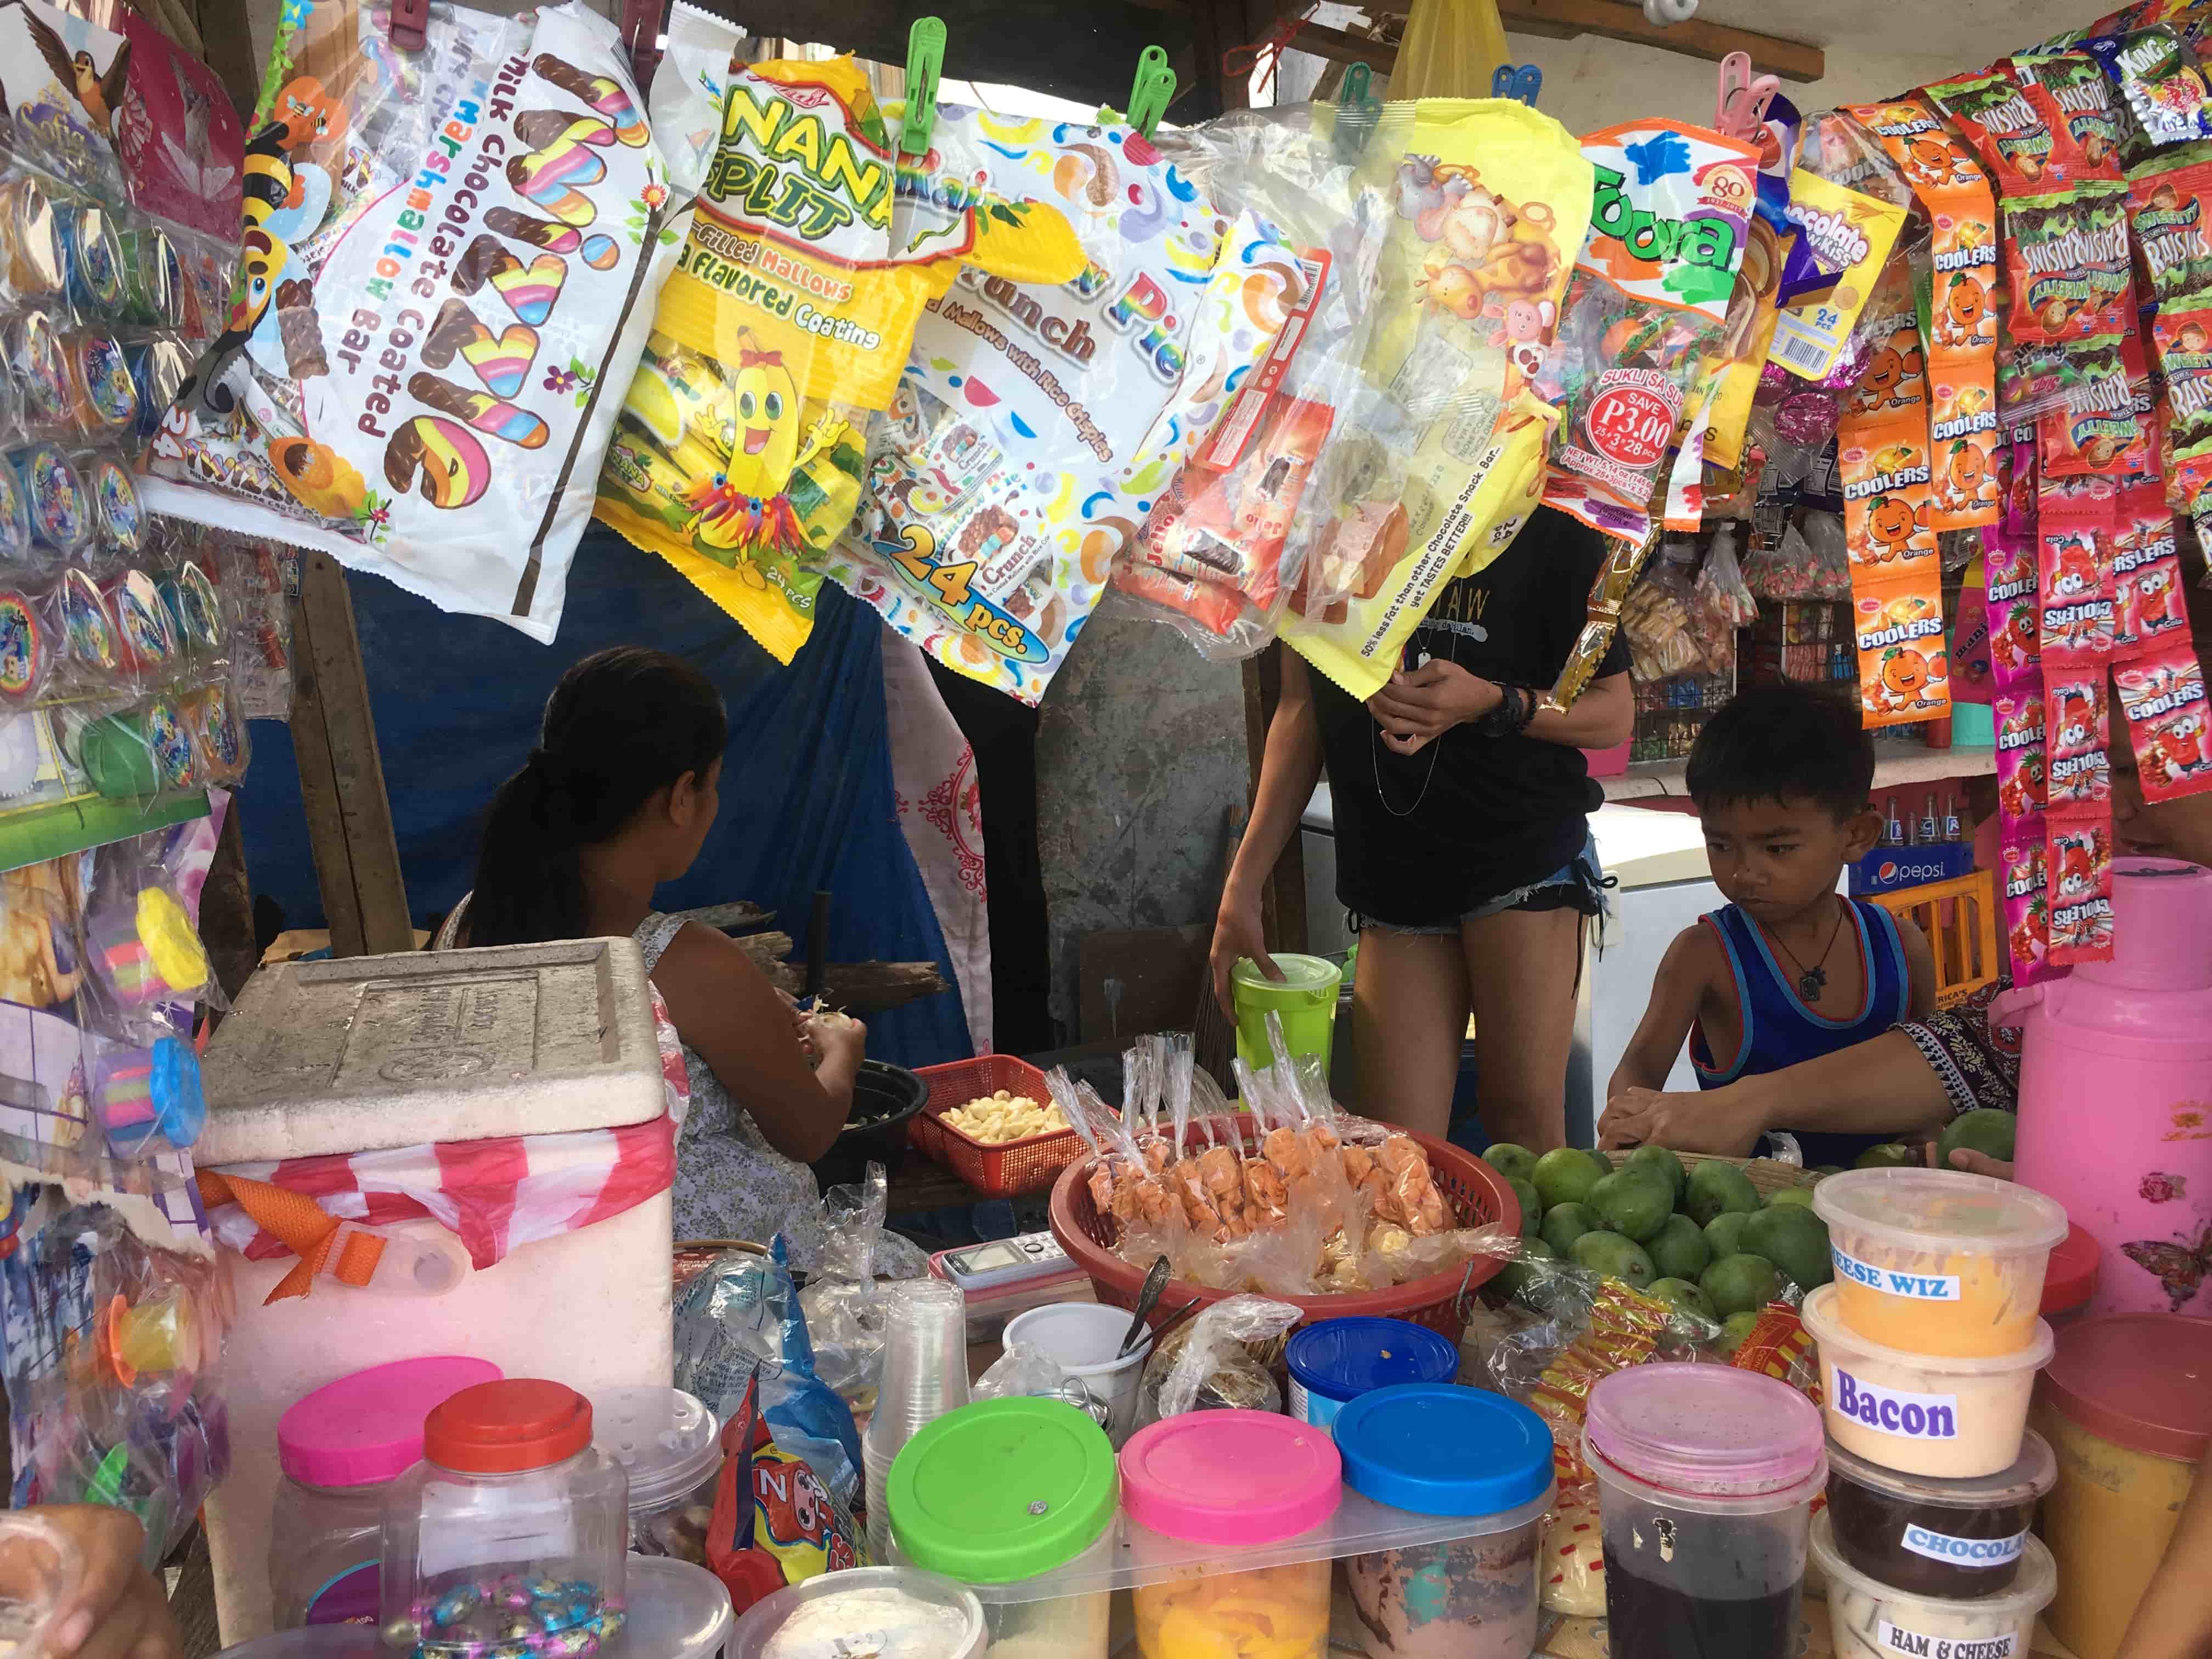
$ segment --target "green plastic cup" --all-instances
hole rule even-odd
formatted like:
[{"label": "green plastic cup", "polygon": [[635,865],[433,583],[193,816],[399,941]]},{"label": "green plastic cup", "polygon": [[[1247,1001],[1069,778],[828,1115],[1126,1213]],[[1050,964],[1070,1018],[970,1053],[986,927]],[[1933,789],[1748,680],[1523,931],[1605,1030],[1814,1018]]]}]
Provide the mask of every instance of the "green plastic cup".
[{"label": "green plastic cup", "polygon": [[1236,1012],[1238,1056],[1255,1072],[1273,1063],[1273,1057],[1265,1018],[1271,1010],[1279,1016],[1291,1056],[1318,1055],[1325,1074],[1329,1064],[1341,969],[1329,960],[1308,955],[1278,952],[1272,960],[1285,977],[1281,982],[1269,978],[1250,958],[1240,958],[1232,970],[1232,998]]}]

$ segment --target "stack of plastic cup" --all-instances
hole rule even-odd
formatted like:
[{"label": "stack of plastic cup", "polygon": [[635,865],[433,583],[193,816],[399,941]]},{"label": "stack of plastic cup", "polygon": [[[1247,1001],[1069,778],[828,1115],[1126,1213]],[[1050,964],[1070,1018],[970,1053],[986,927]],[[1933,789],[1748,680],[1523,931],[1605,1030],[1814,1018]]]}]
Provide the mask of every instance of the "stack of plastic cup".
[{"label": "stack of plastic cup", "polygon": [[876,1406],[863,1441],[871,1559],[880,1562],[887,1559],[889,1538],[885,1489],[892,1461],[913,1434],[943,1414],[969,1402],[964,1298],[958,1288],[944,1280],[927,1278],[898,1281],[887,1287],[884,1366]]}]

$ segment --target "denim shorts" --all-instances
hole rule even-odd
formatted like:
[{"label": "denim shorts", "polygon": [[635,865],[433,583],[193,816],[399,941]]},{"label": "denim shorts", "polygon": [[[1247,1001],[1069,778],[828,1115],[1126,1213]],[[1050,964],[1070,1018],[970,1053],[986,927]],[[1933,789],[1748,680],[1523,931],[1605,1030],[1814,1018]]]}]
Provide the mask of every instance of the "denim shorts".
[{"label": "denim shorts", "polygon": [[1372,927],[1382,932],[1411,936],[1457,936],[1466,922],[1517,909],[1536,912],[1571,908],[1601,923],[1611,909],[1606,893],[1615,880],[1603,874],[1594,836],[1587,836],[1583,848],[1563,866],[1542,878],[1478,904],[1453,921],[1438,924],[1401,926],[1352,912],[1349,919],[1355,932]]}]

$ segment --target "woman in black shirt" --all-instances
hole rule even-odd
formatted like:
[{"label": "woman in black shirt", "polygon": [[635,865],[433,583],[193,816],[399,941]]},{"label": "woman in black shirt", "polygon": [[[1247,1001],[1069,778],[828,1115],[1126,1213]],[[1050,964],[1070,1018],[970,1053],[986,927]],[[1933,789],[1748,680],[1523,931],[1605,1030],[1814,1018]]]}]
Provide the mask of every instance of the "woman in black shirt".
[{"label": "woman in black shirt", "polygon": [[1566,714],[1537,711],[1582,629],[1588,592],[1610,545],[1599,534],[1556,510],[1542,507],[1509,549],[1481,573],[1449,583],[1407,645],[1407,664],[1364,706],[1287,650],[1250,822],[1224,890],[1210,959],[1218,996],[1228,1009],[1230,970],[1241,956],[1272,972],[1260,925],[1259,889],[1296,829],[1325,762],[1333,791],[1340,898],[1361,929],[1352,1027],[1361,1112],[1440,1136],[1446,1132],[1468,1016],[1475,1018],[1481,1120],[1487,1135],[1540,1151],[1565,1144],[1564,1091],[1584,921],[1601,909],[1600,875],[1586,817],[1602,799],[1580,751],[1626,742],[1634,717],[1626,649],[1618,639],[1583,696]]}]

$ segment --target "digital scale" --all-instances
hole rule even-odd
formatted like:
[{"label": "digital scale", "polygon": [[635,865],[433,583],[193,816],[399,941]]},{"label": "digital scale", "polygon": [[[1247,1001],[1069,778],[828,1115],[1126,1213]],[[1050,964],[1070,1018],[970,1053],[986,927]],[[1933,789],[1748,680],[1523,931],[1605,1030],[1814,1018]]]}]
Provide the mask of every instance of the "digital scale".
[{"label": "digital scale", "polygon": [[960,1288],[965,1302],[968,1340],[971,1343],[996,1340],[1008,1319],[1030,1309],[1055,1302],[1089,1298],[1085,1273],[1067,1255],[1049,1232],[1039,1232],[941,1251],[932,1258],[932,1273]]}]

